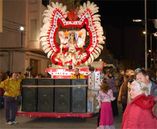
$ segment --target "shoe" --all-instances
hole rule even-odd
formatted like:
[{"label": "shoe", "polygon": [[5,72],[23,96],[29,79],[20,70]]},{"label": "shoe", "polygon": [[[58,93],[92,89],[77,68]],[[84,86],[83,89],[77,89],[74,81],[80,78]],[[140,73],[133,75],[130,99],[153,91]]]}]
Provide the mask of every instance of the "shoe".
[{"label": "shoe", "polygon": [[17,124],[19,122],[15,121],[12,121],[12,124]]},{"label": "shoe", "polygon": [[14,123],[10,121],[9,121],[5,124],[12,125]]}]

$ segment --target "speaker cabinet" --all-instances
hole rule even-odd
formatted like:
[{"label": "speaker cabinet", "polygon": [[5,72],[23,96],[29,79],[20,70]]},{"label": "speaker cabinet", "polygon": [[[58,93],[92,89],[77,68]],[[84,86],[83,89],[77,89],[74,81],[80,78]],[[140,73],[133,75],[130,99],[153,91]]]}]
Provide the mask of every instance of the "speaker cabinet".
[{"label": "speaker cabinet", "polygon": [[26,111],[33,112],[37,111],[37,80],[35,79],[24,79],[22,82],[22,111]]},{"label": "speaker cabinet", "polygon": [[37,79],[33,79],[25,78],[27,79],[23,79],[21,83],[23,87],[24,86],[27,85],[29,87],[32,85],[37,85]]},{"label": "speaker cabinet", "polygon": [[70,81],[71,83],[70,79],[56,79],[55,82],[55,87],[56,85],[55,90],[55,112],[70,112],[70,87],[63,86],[66,85],[70,85]]},{"label": "speaker cabinet", "polygon": [[87,80],[85,79],[38,79],[24,79],[22,82],[22,111],[29,112],[37,112],[35,111],[42,112],[83,112],[81,113],[87,112]]},{"label": "speaker cabinet", "polygon": [[72,85],[77,85],[77,86],[81,85],[79,86],[83,85],[87,85],[87,79],[73,79],[71,80],[72,82],[71,81]]},{"label": "speaker cabinet", "polygon": [[50,87],[51,85],[51,88],[54,84],[54,79],[37,79],[37,83],[40,87],[40,85],[44,86],[48,87],[46,86]]},{"label": "speaker cabinet", "polygon": [[54,94],[54,90],[53,86],[54,84],[54,80],[52,79],[39,79],[38,82],[38,105],[37,107],[39,112],[53,112],[53,108],[54,110],[53,106],[54,96],[53,98]]},{"label": "speaker cabinet", "polygon": [[57,88],[57,84],[59,88],[60,84],[62,87],[65,85],[65,87],[69,85],[71,85],[71,79],[55,79],[55,84]]},{"label": "speaker cabinet", "polygon": [[55,112],[70,112],[70,88],[65,87],[63,88],[55,88]]},{"label": "speaker cabinet", "polygon": [[72,89],[72,95],[71,99],[72,97],[71,111],[74,112],[83,112],[83,113],[87,111],[87,87],[82,85],[86,85],[87,84],[87,80],[83,79],[79,79],[75,80],[72,80],[72,85],[78,85],[76,87],[74,86]]}]

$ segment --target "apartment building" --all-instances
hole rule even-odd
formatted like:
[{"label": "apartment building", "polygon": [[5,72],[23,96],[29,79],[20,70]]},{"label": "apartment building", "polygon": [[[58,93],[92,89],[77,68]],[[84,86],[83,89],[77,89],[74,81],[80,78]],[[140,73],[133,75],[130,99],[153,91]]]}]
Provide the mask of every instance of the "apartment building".
[{"label": "apartment building", "polygon": [[1,9],[2,15],[2,32],[0,32],[0,71],[4,72],[9,71],[11,72],[16,71],[25,73],[27,68],[32,67],[32,72],[34,75],[38,73],[40,73],[45,74],[45,70],[48,66],[50,61],[49,60],[44,53],[41,48],[41,43],[40,45],[39,37],[40,29],[42,25],[42,14],[46,7],[42,4],[42,0],[2,0],[2,5]]}]

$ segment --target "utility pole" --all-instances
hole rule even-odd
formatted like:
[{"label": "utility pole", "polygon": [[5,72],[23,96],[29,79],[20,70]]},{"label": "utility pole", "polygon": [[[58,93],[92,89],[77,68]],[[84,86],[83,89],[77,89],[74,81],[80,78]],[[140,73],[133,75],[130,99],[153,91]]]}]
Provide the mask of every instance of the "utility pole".
[{"label": "utility pole", "polygon": [[145,35],[145,67],[146,71],[148,68],[148,57],[147,48],[148,50],[147,45],[147,34],[148,36],[147,27],[147,0],[144,0],[144,18],[145,30],[146,34]]}]

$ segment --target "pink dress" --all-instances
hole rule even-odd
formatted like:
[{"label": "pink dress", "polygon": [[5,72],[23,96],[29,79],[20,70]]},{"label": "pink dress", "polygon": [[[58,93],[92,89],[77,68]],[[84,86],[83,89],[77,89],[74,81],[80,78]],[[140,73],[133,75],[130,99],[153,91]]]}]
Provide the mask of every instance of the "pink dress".
[{"label": "pink dress", "polygon": [[98,96],[98,100],[99,102],[101,107],[100,116],[100,120],[99,124],[100,128],[107,129],[114,129],[113,122],[114,122],[113,117],[111,102],[112,101],[116,98],[114,96],[113,98],[113,93],[111,89],[106,93],[105,93],[101,91],[100,90]]}]

